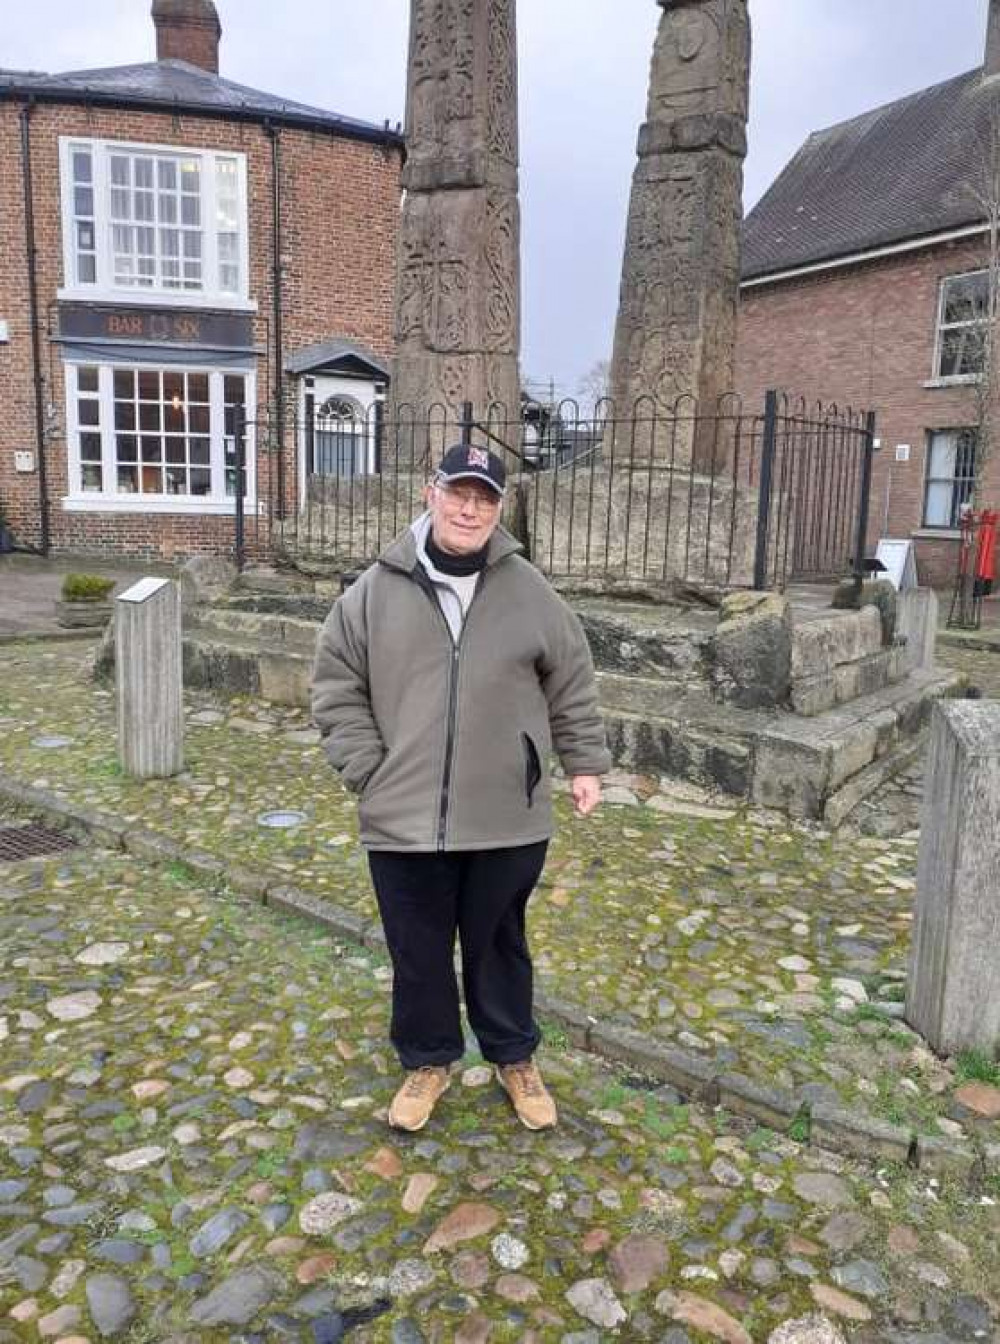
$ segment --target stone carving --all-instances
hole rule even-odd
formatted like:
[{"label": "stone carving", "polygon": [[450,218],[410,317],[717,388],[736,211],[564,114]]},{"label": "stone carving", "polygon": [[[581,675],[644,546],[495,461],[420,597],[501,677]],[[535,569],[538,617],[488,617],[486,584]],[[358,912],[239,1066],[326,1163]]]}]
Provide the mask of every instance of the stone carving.
[{"label": "stone carving", "polygon": [[517,97],[515,0],[412,0],[407,109],[407,159],[397,264],[393,401],[412,420],[433,405],[445,405],[454,417],[467,399],[482,418],[492,401],[500,401],[515,420],[519,409],[518,363],[520,316]]},{"label": "stone carving", "polygon": [[[653,54],[646,122],[641,129],[630,206],[611,379],[612,395],[624,409],[643,397],[652,398],[658,415],[666,415],[680,397],[694,398],[709,416],[718,398],[732,387],[740,261],[739,240],[749,78],[750,28],[747,0],[657,0],[664,9]],[[704,446],[691,433],[679,452],[690,461],[692,452],[699,467],[710,469],[713,435],[706,433]],[[654,456],[677,458],[678,436],[665,433],[652,449]]]}]

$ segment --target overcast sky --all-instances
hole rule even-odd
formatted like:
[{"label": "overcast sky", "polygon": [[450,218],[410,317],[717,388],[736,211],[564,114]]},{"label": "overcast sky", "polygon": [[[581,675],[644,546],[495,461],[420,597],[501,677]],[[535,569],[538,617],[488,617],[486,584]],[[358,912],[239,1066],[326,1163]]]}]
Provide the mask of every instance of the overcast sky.
[{"label": "overcast sky", "polygon": [[[524,298],[523,369],[532,380],[554,380],[558,392],[573,393],[587,368],[610,354],[637,127],[643,115],[651,50],[660,8],[653,0],[519,0]],[[755,46],[745,204],[750,208],[810,132],[981,64],[988,0],[751,0]],[[273,93],[379,122],[404,117],[407,0],[216,0],[223,27],[220,72],[226,77]],[[150,60],[155,52],[149,0],[0,0],[0,67],[59,71]]]}]

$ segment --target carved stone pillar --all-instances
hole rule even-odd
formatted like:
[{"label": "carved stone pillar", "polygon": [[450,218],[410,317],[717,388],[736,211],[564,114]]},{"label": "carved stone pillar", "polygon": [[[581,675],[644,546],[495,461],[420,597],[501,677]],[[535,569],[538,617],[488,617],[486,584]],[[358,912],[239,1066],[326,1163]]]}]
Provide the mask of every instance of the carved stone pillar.
[{"label": "carved stone pillar", "polygon": [[[647,118],[640,131],[630,205],[611,380],[619,415],[629,414],[638,398],[651,397],[646,414],[668,415],[679,397],[694,397],[703,415],[712,416],[719,396],[732,389],[740,265],[740,236],[750,60],[750,24],[746,0],[657,0],[663,9],[652,61]],[[709,469],[714,452],[711,425],[702,433],[653,435],[654,457],[679,452],[687,467],[693,450],[696,468]]]},{"label": "carved stone pillar", "polygon": [[491,405],[501,408],[494,418],[518,422],[520,395],[518,365],[520,337],[517,89],[515,0],[412,0],[407,99],[407,155],[397,267],[392,402],[397,420],[425,418],[431,408],[445,406],[454,419],[464,401],[472,401],[477,417],[486,418]]}]

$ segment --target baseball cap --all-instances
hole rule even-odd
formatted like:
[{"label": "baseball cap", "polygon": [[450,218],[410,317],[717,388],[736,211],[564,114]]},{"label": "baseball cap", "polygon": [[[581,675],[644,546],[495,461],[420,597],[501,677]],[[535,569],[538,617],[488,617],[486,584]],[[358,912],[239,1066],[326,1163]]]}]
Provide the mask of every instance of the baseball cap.
[{"label": "baseball cap", "polygon": [[502,460],[495,454],[487,449],[473,445],[459,444],[448,449],[439,464],[438,480],[449,483],[465,479],[477,479],[487,484],[498,494],[503,494],[506,481],[506,470]]}]

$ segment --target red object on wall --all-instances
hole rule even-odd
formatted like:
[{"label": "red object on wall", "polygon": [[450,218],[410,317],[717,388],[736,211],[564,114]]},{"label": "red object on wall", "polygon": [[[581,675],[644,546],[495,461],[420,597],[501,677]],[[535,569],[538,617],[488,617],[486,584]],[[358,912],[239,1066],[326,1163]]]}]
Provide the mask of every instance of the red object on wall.
[{"label": "red object on wall", "polygon": [[979,534],[975,574],[976,579],[992,585],[996,578],[996,548],[998,520],[1000,520],[1000,514],[994,510],[984,510],[979,517]]}]

